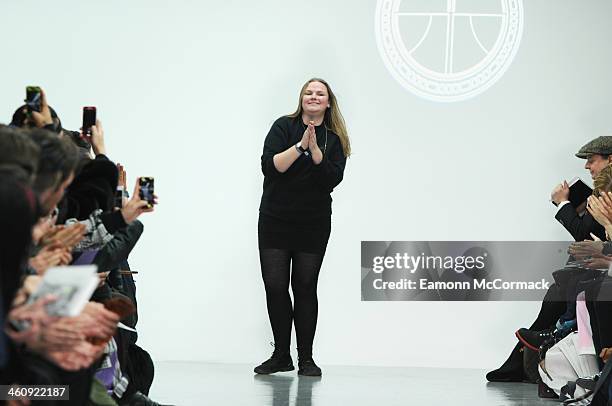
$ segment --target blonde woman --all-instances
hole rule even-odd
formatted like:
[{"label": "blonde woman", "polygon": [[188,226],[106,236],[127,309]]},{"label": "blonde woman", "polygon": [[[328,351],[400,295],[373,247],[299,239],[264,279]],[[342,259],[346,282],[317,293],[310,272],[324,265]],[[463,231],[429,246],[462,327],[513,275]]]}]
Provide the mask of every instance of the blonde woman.
[{"label": "blonde woman", "polygon": [[[593,194],[588,199],[587,209],[596,221],[604,227],[607,240],[612,233],[612,166],[607,166],[594,178],[594,187]],[[577,259],[584,261],[585,267],[596,269],[607,269],[612,261],[609,250],[604,250],[604,243],[597,238],[594,234],[590,234],[594,241],[587,240],[573,243],[569,249],[569,253]]]},{"label": "blonde woman", "polygon": [[612,235],[612,166],[608,165],[602,170],[594,180],[594,190],[592,195],[588,199],[587,209],[597,222],[605,228],[607,240],[609,240]]},{"label": "blonde woman", "polygon": [[[331,230],[331,191],[342,181],[347,158],[350,154],[350,145],[345,124],[335,96],[328,83],[322,79],[314,78],[306,82],[300,92],[298,107],[294,113],[276,120],[265,139],[261,162],[264,179],[258,227],[258,236],[261,270],[265,288],[268,313],[274,337],[275,349],[270,359],[255,368],[255,373],[266,374],[294,370],[290,349],[292,324],[295,323],[298,352],[298,375],[321,376],[321,370],[313,360],[312,349],[318,315],[317,282]],[[289,293],[290,283],[294,300],[293,305]]]}]

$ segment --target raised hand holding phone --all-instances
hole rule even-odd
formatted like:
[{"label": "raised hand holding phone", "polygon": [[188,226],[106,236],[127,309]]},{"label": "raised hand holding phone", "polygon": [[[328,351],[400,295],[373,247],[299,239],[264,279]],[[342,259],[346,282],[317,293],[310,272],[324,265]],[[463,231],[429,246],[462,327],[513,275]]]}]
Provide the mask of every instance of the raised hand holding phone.
[{"label": "raised hand holding phone", "polygon": [[38,88],[40,91],[40,111],[30,110],[31,116],[33,122],[36,127],[41,128],[53,124],[53,120],[51,114],[50,108],[49,108],[45,92],[42,88]]},{"label": "raised hand holding phone", "polygon": [[154,187],[154,177],[139,177],[139,188],[140,198],[148,202],[151,208],[155,204]]},{"label": "raised hand holding phone", "polygon": [[[157,204],[157,196],[153,194],[151,189],[151,199],[150,201],[142,199],[141,190],[141,177],[137,178],[132,197],[127,202],[121,210],[125,222],[129,224],[138,218],[141,214],[154,211],[154,205]],[[153,179],[151,178],[143,178],[146,179]]]},{"label": "raised hand holding phone", "polygon": [[104,131],[100,120],[96,120],[96,124],[90,128],[92,133],[90,141],[95,155],[106,155],[106,151],[104,135]]}]

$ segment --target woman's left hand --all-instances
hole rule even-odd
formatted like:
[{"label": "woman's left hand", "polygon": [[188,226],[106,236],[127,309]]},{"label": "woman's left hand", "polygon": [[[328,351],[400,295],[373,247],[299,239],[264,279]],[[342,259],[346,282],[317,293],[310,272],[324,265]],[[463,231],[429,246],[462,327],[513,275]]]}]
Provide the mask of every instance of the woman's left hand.
[{"label": "woman's left hand", "polygon": [[309,125],[309,129],[312,128],[309,134],[309,144],[313,162],[316,165],[320,164],[323,158],[323,154],[319,147],[317,142],[316,133],[311,121],[311,125]]}]

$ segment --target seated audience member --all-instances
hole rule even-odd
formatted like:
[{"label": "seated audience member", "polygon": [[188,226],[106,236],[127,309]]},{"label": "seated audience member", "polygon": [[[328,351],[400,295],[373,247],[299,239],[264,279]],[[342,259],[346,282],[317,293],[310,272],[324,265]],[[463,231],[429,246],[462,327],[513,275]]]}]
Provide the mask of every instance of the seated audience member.
[{"label": "seated audience member", "polygon": [[[560,316],[553,326],[539,331],[523,328],[518,330],[516,334],[521,343],[534,351],[538,351],[545,341],[554,337],[556,341],[576,329],[576,297],[578,293],[577,289],[580,285],[580,281],[593,278],[594,272],[580,272],[570,279],[575,282],[569,282],[566,288],[566,295],[567,299],[565,312]],[[587,210],[598,223],[605,228],[607,236],[609,229],[612,236],[612,223],[608,220],[604,206],[605,200],[612,189],[612,166],[608,165],[601,170],[594,180],[594,187],[593,194],[588,199]],[[578,256],[573,258],[582,261],[583,268],[593,269],[608,269],[611,259],[600,253],[589,258]],[[575,252],[573,245],[569,247],[568,253]]]},{"label": "seated audience member", "polygon": [[[558,204],[556,218],[568,231],[576,241],[581,241],[595,237],[601,239],[605,239],[605,231],[603,226],[596,221],[588,211],[582,215],[569,203],[569,188],[566,182],[553,189],[551,196],[554,203]],[[568,297],[565,288],[553,283],[544,297],[538,316],[529,328],[517,331],[517,335],[531,335],[527,339],[535,343],[542,342],[550,337],[550,328],[556,324],[560,317],[566,313]],[[605,136],[596,138],[583,146],[576,155],[579,159],[586,159],[585,167],[593,179],[612,161],[612,136]],[[515,346],[510,355],[501,367],[486,374],[486,378],[490,381],[509,382],[522,382],[525,378],[523,367],[523,344],[520,340]]]},{"label": "seated audience member", "polygon": [[[563,225],[576,241],[582,241],[591,238],[591,232],[601,239],[605,238],[602,226],[595,221],[590,213],[581,214],[576,211],[581,208],[574,208],[569,202],[569,187],[566,181],[556,187],[553,191],[551,195],[553,202],[558,205],[557,212],[555,218]],[[602,170],[612,162],[612,136],[601,136],[585,144],[576,154],[577,158],[586,159],[585,169],[589,170],[591,176],[594,180],[600,172]]]}]

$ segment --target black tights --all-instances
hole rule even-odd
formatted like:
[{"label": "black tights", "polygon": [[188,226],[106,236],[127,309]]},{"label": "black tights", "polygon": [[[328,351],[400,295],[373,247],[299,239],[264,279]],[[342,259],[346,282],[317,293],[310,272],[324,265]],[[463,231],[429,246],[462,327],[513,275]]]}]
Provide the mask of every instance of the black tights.
[{"label": "black tights", "polygon": [[[299,358],[306,359],[312,357],[312,348],[316,327],[318,310],[317,289],[317,281],[323,258],[323,254],[318,254],[292,251],[283,249],[260,249],[260,260],[263,280],[265,287],[268,313],[273,332],[275,344],[275,352],[280,354],[289,352],[293,318],[295,323]],[[289,286],[290,280],[295,304],[293,308],[289,292]]]}]

